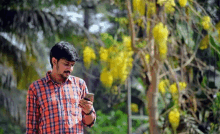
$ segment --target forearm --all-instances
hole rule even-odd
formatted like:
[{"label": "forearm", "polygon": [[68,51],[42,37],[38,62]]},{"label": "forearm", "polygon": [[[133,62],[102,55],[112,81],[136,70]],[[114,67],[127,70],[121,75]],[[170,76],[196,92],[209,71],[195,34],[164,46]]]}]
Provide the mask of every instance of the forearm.
[{"label": "forearm", "polygon": [[84,115],[84,124],[89,125],[93,123],[95,119],[95,113],[93,112],[92,114],[88,115]]}]

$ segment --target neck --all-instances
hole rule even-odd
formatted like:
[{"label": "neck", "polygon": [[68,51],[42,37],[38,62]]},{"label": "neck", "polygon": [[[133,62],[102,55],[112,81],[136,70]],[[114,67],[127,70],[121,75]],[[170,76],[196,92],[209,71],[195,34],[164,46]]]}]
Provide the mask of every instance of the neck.
[{"label": "neck", "polygon": [[55,82],[60,84],[60,83],[64,82],[64,79],[58,74],[56,74],[58,73],[54,71],[54,70],[52,70],[51,75],[51,79]]}]

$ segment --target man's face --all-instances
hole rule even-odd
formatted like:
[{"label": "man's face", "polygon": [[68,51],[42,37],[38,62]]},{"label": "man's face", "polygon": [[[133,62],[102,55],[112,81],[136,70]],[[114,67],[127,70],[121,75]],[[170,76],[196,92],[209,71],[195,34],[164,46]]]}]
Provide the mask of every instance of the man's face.
[{"label": "man's face", "polygon": [[65,59],[61,59],[57,62],[57,66],[55,66],[56,71],[58,75],[59,75],[63,78],[65,79],[68,78],[68,77],[73,70],[73,69],[75,62],[73,61],[69,61]]}]

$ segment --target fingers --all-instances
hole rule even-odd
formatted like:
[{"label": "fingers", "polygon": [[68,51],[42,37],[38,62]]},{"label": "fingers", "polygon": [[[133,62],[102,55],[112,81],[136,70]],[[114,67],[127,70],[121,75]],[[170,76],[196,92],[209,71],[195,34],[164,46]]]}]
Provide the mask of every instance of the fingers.
[{"label": "fingers", "polygon": [[79,104],[79,107],[83,109],[84,109],[84,105]]},{"label": "fingers", "polygon": [[93,103],[90,101],[88,101],[83,99],[79,101],[79,107],[83,109],[92,109],[93,107]]},{"label": "fingers", "polygon": [[88,104],[93,105],[93,102],[82,99],[82,100],[79,101],[79,103],[84,104]]}]

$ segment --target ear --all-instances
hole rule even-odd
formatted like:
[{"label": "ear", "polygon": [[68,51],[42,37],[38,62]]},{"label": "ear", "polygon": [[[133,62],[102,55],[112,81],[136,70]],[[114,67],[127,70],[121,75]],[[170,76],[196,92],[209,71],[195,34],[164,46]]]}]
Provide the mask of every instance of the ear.
[{"label": "ear", "polygon": [[57,59],[53,57],[52,58],[52,62],[53,66],[56,66],[57,64]]}]

